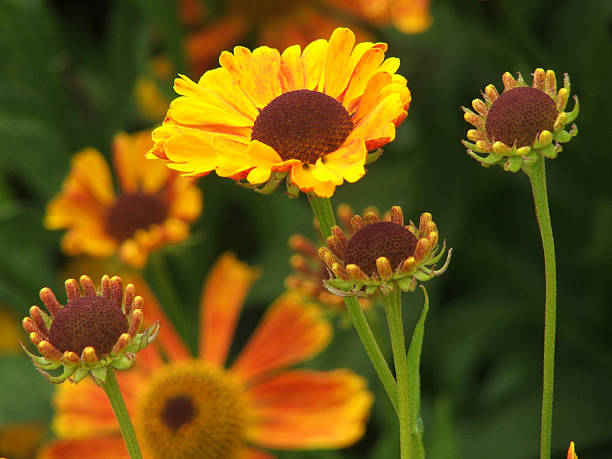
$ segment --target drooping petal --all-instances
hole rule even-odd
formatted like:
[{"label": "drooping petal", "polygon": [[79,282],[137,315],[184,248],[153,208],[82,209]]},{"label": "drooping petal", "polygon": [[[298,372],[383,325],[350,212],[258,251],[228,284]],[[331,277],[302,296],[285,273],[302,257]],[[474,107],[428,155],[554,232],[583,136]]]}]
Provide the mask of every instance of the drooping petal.
[{"label": "drooping petal", "polygon": [[316,178],[313,173],[313,168],[307,165],[303,165],[297,164],[292,167],[291,172],[291,181],[296,184],[301,191],[306,193],[313,192],[320,197],[330,197],[333,195],[336,185],[331,181],[322,181]]},{"label": "drooping petal", "polygon": [[46,445],[37,455],[38,459],[129,459],[129,455],[122,437],[118,434],[113,436],[101,436],[89,438],[64,440],[55,440]]},{"label": "drooping petal", "polygon": [[232,340],[236,324],[246,296],[252,284],[257,277],[257,271],[236,259],[235,255],[225,252],[217,261],[211,270],[203,287],[200,305],[200,322],[199,355],[203,360],[216,365],[223,366]]},{"label": "drooping petal", "polygon": [[298,294],[293,292],[284,294],[274,302],[267,311],[261,322],[232,367],[232,371],[242,379],[248,381],[275,370],[299,363],[313,356],[327,345],[331,337],[331,325],[325,320],[320,308],[312,303],[308,303]]},{"label": "drooping petal", "polygon": [[361,377],[348,370],[337,370],[329,372],[322,372],[307,370],[292,370],[271,377],[257,383],[248,390],[253,403],[255,424],[249,435],[253,442],[271,448],[295,449],[312,448],[329,448],[346,446],[354,442],[363,435],[370,408],[374,397],[366,388],[366,381]]}]

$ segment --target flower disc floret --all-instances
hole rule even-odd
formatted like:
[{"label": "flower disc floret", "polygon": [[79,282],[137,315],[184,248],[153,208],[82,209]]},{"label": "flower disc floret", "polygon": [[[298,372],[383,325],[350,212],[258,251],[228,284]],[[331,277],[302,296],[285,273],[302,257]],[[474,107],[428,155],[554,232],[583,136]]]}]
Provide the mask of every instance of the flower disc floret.
[{"label": "flower disc floret", "polygon": [[161,371],[157,373],[147,386],[141,400],[138,415],[143,447],[154,457],[160,459],[197,457],[203,459],[232,459],[238,457],[245,439],[245,432],[249,422],[249,417],[246,409],[247,403],[239,384],[227,372],[200,361],[193,360],[167,366]]},{"label": "flower disc floret", "polygon": [[239,46],[231,52],[223,52],[219,59],[221,67],[206,72],[197,83],[184,76],[175,80],[175,90],[180,96],[171,103],[164,124],[153,131],[154,146],[147,157],[164,159],[170,168],[180,171],[186,176],[203,176],[215,171],[219,176],[231,178],[261,193],[271,193],[285,179],[289,195],[296,196],[300,191],[329,198],[344,181],[355,182],[365,174],[365,165],[380,156],[378,149],[394,140],[396,127],[406,118],[411,98],[405,78],[395,73],[400,65],[397,58],[385,58],[387,44],[366,42],[355,45],[355,34],[347,28],[337,28],[328,40],[316,40],[302,49],[297,44],[282,51],[263,46],[252,51]]},{"label": "flower disc floret", "polygon": [[120,195],[114,205],[109,209],[105,224],[106,232],[118,241],[123,241],[133,236],[139,230],[147,229],[154,225],[161,225],[167,217],[168,208],[158,196],[140,192],[128,193]]},{"label": "flower disc floret", "polygon": [[81,297],[71,301],[56,313],[49,329],[49,342],[61,351],[72,351],[80,355],[85,347],[91,346],[101,354],[108,354],[121,334],[126,332],[128,328],[128,323],[121,309],[103,297],[93,296],[91,297]]},{"label": "flower disc floret", "polygon": [[283,160],[297,159],[304,163],[315,164],[318,159],[339,148],[352,130],[353,124],[345,108],[335,99],[317,91],[303,89],[285,93],[277,97],[264,108],[255,120],[251,137],[252,140],[257,140],[273,148]]},{"label": "flower disc floret", "polygon": [[411,222],[405,227],[401,208],[396,206],[381,221],[375,210],[351,217],[354,234],[348,238],[339,226],[332,227],[332,235],[327,238],[327,247],[319,248],[319,255],[326,265],[330,274],[330,279],[323,282],[329,291],[340,296],[368,296],[380,291],[385,293],[397,287],[404,291],[414,291],[419,281],[426,281],[444,272],[448,266],[452,250],[448,251],[446,261],[440,269],[435,270],[435,265],[445,253],[445,243],[439,248],[437,227],[429,213],[421,214],[418,227]]},{"label": "flower disc floret", "polygon": [[530,87],[518,87],[504,92],[491,106],[486,120],[485,127],[488,137],[493,141],[500,141],[507,145],[514,145],[518,147],[529,146],[533,144],[538,134],[545,130],[552,132],[557,113],[554,101],[549,95],[538,89]]},{"label": "flower disc floret", "polygon": [[530,87],[519,73],[516,79],[508,72],[503,75],[504,90],[500,95],[493,84],[486,86],[482,99],[476,99],[472,101],[473,110],[463,107],[465,120],[475,127],[467,132],[468,141],[462,141],[468,150],[468,154],[485,166],[499,165],[508,171],[515,172],[535,161],[539,155],[549,158],[555,158],[562,149],[561,144],[567,142],[579,132],[573,123],[568,131],[565,126],[575,120],[579,111],[578,98],[574,96],[575,104],[571,112],[565,112],[570,93],[569,76],[565,74],[563,87],[557,91],[557,84],[555,72],[538,68],[533,75],[533,82]]},{"label": "flower disc floret", "polygon": [[381,257],[387,257],[393,270],[399,267],[400,263],[413,255],[417,242],[416,237],[403,225],[391,222],[380,221],[366,226],[354,234],[348,242],[344,257],[345,264],[355,264],[367,275],[374,275],[376,270],[376,260]]},{"label": "flower disc floret", "polygon": [[[102,276],[100,292],[96,292],[93,282],[88,276],[83,275],[80,279],[81,294],[77,280],[69,279],[65,282],[67,301],[66,305],[61,305],[52,291],[46,287],[40,291],[40,297],[49,313],[49,315],[37,306],[30,307],[30,315],[22,321],[23,328],[29,333],[30,340],[43,356],[35,356],[22,345],[25,352],[29,355],[37,369],[52,383],[60,383],[69,378],[74,382],[78,382],[89,374],[99,386],[105,382],[108,366],[121,370],[130,368],[135,360],[135,353],[145,348],[155,337],[159,330],[159,321],[141,331],[143,320],[143,299],[135,294],[134,285],[128,284],[124,292],[121,278],[116,276],[112,278],[106,275]],[[48,373],[61,367],[63,371],[58,376]]]}]

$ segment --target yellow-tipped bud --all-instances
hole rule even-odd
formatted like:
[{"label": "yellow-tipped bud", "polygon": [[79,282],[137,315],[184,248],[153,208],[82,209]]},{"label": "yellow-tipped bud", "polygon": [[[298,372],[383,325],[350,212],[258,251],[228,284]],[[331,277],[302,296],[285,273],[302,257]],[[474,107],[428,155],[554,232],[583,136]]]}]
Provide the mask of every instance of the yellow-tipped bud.
[{"label": "yellow-tipped bud", "polygon": [[386,257],[380,257],[376,259],[376,265],[378,273],[381,279],[385,281],[391,278],[393,274],[393,270],[391,265],[389,261]]}]

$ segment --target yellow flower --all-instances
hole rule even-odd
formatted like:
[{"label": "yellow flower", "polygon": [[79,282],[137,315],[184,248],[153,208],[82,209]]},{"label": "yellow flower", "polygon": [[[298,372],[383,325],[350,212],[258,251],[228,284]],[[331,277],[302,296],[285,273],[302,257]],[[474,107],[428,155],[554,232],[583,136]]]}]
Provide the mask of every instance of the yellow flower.
[{"label": "yellow flower", "polygon": [[291,46],[281,53],[265,46],[252,51],[237,46],[233,53],[223,52],[220,57],[221,67],[205,73],[197,84],[184,76],[175,80],[175,89],[180,96],[172,102],[163,125],[153,131],[154,146],[148,156],[166,160],[170,168],[180,171],[186,176],[202,176],[214,171],[220,176],[246,180],[250,185],[262,185],[260,191],[270,192],[285,178],[292,194],[302,191],[329,198],[337,186],[346,181],[355,182],[364,175],[368,152],[380,148],[395,139],[395,127],[405,119],[411,98],[405,78],[395,73],[400,63],[397,58],[384,58],[387,44],[366,42],[355,45],[355,36],[349,29],[339,28],[334,31],[329,41],[321,39],[310,43],[302,52],[299,45]]},{"label": "yellow flower", "polygon": [[533,163],[539,154],[547,158],[555,158],[562,149],[560,144],[567,142],[579,132],[574,124],[568,132],[564,127],[576,119],[579,111],[578,99],[574,95],[575,105],[571,112],[564,112],[570,93],[569,76],[565,74],[563,87],[557,91],[557,84],[555,72],[539,68],[534,71],[532,86],[527,85],[519,72],[517,80],[507,71],[502,77],[505,89],[500,96],[494,85],[490,84],[484,89],[483,100],[475,99],[471,102],[475,112],[463,106],[464,119],[476,128],[468,130],[467,137],[470,142],[462,141],[468,149],[468,154],[485,166],[500,165],[507,171],[516,172],[526,164]]},{"label": "yellow flower", "polygon": [[[29,311],[29,316],[22,320],[23,327],[29,334],[29,339],[43,356],[36,356],[22,346],[40,373],[51,383],[61,383],[69,378],[73,382],[78,382],[90,374],[99,386],[105,382],[109,366],[122,370],[130,368],[136,359],[135,353],[145,348],[158,334],[160,323],[156,322],[148,328],[141,331],[143,320],[143,297],[135,295],[135,288],[133,284],[128,284],[124,293],[122,279],[116,276],[112,278],[106,275],[102,277],[100,291],[96,292],[93,282],[88,276],[84,275],[80,278],[82,293],[76,280],[68,279],[65,283],[67,301],[66,305],[61,305],[52,290],[46,287],[40,291],[40,297],[49,314],[37,306],[32,306]],[[62,374],[54,375],[48,372],[62,368]]]},{"label": "yellow flower", "polygon": [[72,168],[64,182],[62,191],[49,203],[45,220],[46,227],[50,229],[68,229],[62,240],[62,248],[68,255],[86,254],[98,257],[109,257],[117,252],[122,262],[135,267],[142,267],[146,262],[148,253],[166,243],[184,240],[189,234],[188,223],[196,219],[201,212],[202,202],[201,192],[193,183],[168,170],[161,162],[144,160],[144,153],[152,146],[149,131],[132,135],[118,134],[113,143],[115,171],[121,190],[119,194],[115,194],[110,170],[103,156],[96,149],[88,148],[76,154],[72,161]]},{"label": "yellow flower", "polygon": [[446,261],[440,269],[434,270],[435,265],[444,254],[446,245],[439,247],[437,227],[430,213],[422,213],[418,226],[411,222],[405,227],[401,207],[395,206],[380,220],[376,212],[367,210],[363,216],[355,215],[350,219],[354,230],[348,237],[339,226],[332,227],[332,235],[327,238],[327,247],[319,248],[319,255],[327,266],[331,278],[325,282],[325,286],[333,293],[342,296],[370,296],[380,291],[387,292],[396,287],[404,291],[414,291],[419,281],[426,281],[443,273],[448,267],[452,250],[449,250]]},{"label": "yellow flower", "polygon": [[570,444],[567,455],[567,459],[578,459],[578,457],[576,453],[575,452],[575,447],[574,442],[570,442]]},{"label": "yellow flower", "polygon": [[[327,345],[331,337],[331,328],[319,308],[295,294],[284,294],[272,304],[249,340],[230,365],[226,363],[244,300],[257,275],[256,271],[226,253],[215,264],[203,288],[200,306],[200,332],[197,358],[192,355],[164,315],[160,306],[142,282],[137,282],[139,292],[144,292],[148,317],[164,323],[155,344],[142,351],[134,368],[116,375],[137,432],[145,459],[166,458],[229,459],[273,459],[263,448],[290,450],[344,447],[355,442],[363,435],[372,400],[364,379],[349,370],[321,371],[289,368],[313,357]],[[59,386],[54,401],[56,409],[53,427],[59,438],[46,446],[40,454],[41,459],[95,459],[100,458],[129,459],[110,405],[95,384],[84,384]]]}]

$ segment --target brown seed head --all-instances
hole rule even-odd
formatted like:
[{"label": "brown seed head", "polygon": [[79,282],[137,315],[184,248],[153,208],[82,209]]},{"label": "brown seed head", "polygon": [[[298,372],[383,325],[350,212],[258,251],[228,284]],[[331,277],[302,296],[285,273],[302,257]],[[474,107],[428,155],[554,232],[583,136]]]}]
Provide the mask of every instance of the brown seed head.
[{"label": "brown seed head", "polygon": [[314,164],[316,160],[339,148],[353,129],[353,124],[346,110],[336,99],[316,91],[302,89],[285,93],[272,100],[260,113],[254,123],[251,139],[259,141],[273,148],[283,160],[297,159],[305,163]]},{"label": "brown seed head", "polygon": [[517,147],[532,146],[538,133],[544,130],[552,131],[557,114],[555,102],[548,94],[538,89],[530,87],[516,87],[501,94],[490,107],[485,126],[489,140],[502,142],[510,147],[516,142]]},{"label": "brown seed head", "polygon": [[417,243],[416,237],[405,227],[391,222],[377,222],[364,227],[355,234],[349,241],[344,258],[345,265],[356,264],[367,276],[376,273],[376,259],[380,257],[386,257],[395,271],[401,262],[413,254]]},{"label": "brown seed head", "polygon": [[128,330],[128,323],[120,308],[113,305],[105,298],[96,296],[92,297],[88,296],[78,298],[70,302],[55,315],[49,330],[50,342],[61,351],[72,351],[79,355],[85,347],[92,346],[96,351],[100,355],[109,353],[119,336]]},{"label": "brown seed head", "polygon": [[107,215],[105,229],[108,234],[120,242],[133,236],[137,229],[146,229],[155,224],[160,224],[165,220],[168,210],[167,206],[157,197],[146,193],[137,192],[124,194],[120,196],[115,204],[109,211]]}]

